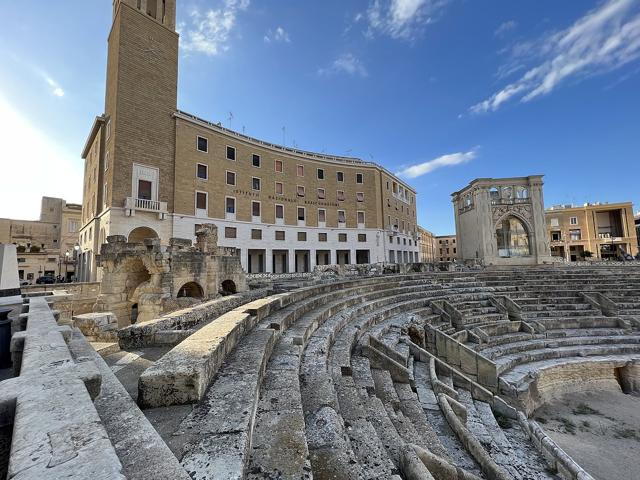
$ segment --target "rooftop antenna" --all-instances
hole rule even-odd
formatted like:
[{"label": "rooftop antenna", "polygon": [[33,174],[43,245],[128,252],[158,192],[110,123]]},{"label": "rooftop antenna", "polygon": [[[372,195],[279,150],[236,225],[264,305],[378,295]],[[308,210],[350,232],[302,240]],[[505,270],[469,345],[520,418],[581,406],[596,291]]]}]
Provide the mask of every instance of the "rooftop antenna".
[{"label": "rooftop antenna", "polygon": [[282,127],[283,143],[282,141],[283,146],[286,146],[286,127],[284,126]]},{"label": "rooftop antenna", "polygon": [[244,136],[245,133],[245,126],[243,125],[242,128],[242,132]]},{"label": "rooftop antenna", "polygon": [[230,110],[229,113],[228,119],[229,125],[230,130],[231,128],[231,124],[234,117],[233,113]]}]

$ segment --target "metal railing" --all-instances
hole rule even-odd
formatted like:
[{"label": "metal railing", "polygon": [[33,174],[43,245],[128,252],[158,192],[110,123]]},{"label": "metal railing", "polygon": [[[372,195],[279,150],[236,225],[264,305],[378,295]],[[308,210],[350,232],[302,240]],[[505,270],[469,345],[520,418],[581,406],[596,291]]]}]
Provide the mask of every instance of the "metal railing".
[{"label": "metal railing", "polygon": [[167,212],[167,203],[154,200],[137,198],[131,197],[127,197],[125,201],[125,208],[130,209],[134,209],[150,211],[155,212]]}]

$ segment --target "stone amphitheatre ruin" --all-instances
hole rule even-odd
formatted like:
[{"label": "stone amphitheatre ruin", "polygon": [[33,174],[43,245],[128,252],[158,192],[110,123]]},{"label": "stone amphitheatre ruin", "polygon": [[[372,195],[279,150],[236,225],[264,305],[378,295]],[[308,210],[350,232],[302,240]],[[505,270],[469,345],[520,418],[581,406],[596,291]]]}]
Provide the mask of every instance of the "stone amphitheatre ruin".
[{"label": "stone amphitheatre ruin", "polygon": [[[640,387],[640,268],[631,264],[610,265],[511,267],[450,272],[384,273],[384,269],[346,276],[316,274],[294,279],[263,279],[258,288],[197,303],[117,330],[120,351],[105,349],[100,356],[94,349],[108,332],[94,322],[92,330],[82,320],[65,326],[57,307],[65,295],[27,295],[13,329],[12,352],[15,377],[0,383],[3,428],[2,459],[11,479],[97,478],[102,479],[461,479],[571,479],[614,478],[606,465],[613,460],[628,468],[615,478],[632,478],[634,460],[573,447],[557,425],[570,429],[570,419],[541,418],[539,412],[567,394],[616,395],[636,400]],[[136,246],[111,242],[104,252],[145,251],[161,264],[169,253],[154,245]],[[620,420],[583,404],[578,410],[593,417]],[[627,428],[626,442],[639,442]],[[170,297],[177,297],[173,286],[165,285]]]}]

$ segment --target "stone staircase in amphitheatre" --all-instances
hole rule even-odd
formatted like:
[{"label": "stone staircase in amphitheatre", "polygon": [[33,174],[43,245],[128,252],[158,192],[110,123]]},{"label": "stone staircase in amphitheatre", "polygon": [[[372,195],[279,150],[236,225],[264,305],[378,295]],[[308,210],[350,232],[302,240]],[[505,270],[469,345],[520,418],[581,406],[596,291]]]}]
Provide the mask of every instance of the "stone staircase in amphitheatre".
[{"label": "stone staircase in amphitheatre", "polygon": [[[138,403],[146,408],[167,408],[191,402],[193,406],[170,433],[156,424],[183,467],[193,479],[487,479],[592,478],[546,436],[541,427],[527,416],[559,388],[583,388],[590,371],[597,371],[596,380],[609,387],[614,380],[623,391],[637,389],[640,382],[640,270],[632,268],[554,268],[374,277],[308,286],[256,300],[228,312],[182,341],[140,376]],[[510,428],[502,428],[507,417]]]}]

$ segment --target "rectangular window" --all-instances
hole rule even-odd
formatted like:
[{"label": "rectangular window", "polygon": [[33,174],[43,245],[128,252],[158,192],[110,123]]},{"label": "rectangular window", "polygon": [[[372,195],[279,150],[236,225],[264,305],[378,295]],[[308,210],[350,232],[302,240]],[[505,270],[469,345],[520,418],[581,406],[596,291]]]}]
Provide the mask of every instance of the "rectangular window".
[{"label": "rectangular window", "polygon": [[275,231],[275,240],[282,241],[286,240],[285,239],[285,231]]},{"label": "rectangular window", "polygon": [[306,241],[307,239],[307,233],[305,232],[298,232],[297,235],[298,241]]},{"label": "rectangular window", "polygon": [[196,208],[200,210],[207,210],[207,193],[205,192],[196,192]]},{"label": "rectangular window", "polygon": [[570,224],[573,225],[577,225],[578,223],[578,218],[576,217],[570,217]]},{"label": "rectangular window", "polygon": [[197,164],[197,177],[198,179],[207,180],[208,176],[208,166],[203,164]]},{"label": "rectangular window", "polygon": [[297,195],[300,197],[304,197],[305,195],[305,187],[303,186],[297,186]]},{"label": "rectangular window", "polygon": [[283,183],[281,182],[275,182],[275,193],[278,195],[283,195]]},{"label": "rectangular window", "polygon": [[356,176],[356,183],[359,184],[363,184],[364,182],[364,177],[362,173],[357,173]]},{"label": "rectangular window", "polygon": [[367,241],[366,234],[358,234],[358,242],[365,242]]},{"label": "rectangular window", "polygon": [[322,222],[322,223],[326,222],[326,210],[324,209],[318,209],[318,222]]},{"label": "rectangular window", "polygon": [[252,156],[252,166],[259,168],[260,168],[261,164],[261,159],[260,155],[254,154]]},{"label": "rectangular window", "polygon": [[343,190],[338,190],[337,193],[337,200],[340,201],[344,201],[345,199],[345,195]]},{"label": "rectangular window", "polygon": [[[145,180],[138,180],[138,199],[151,200],[152,198],[152,182]],[[105,201],[106,199],[106,193],[105,194]],[[106,187],[105,191],[106,192]]]},{"label": "rectangular window", "polygon": [[235,186],[236,184],[236,176],[235,172],[227,171],[226,172],[226,184],[228,185]]},{"label": "rectangular window", "polygon": [[277,204],[276,206],[275,204],[275,218],[278,219],[284,219],[284,206],[282,205]]},{"label": "rectangular window", "polygon": [[225,238],[234,238],[234,240],[237,236],[237,229],[234,227],[225,227]]},{"label": "rectangular window", "polygon": [[551,218],[550,221],[550,226],[554,227],[558,227],[559,225],[559,219],[557,218]]},{"label": "rectangular window", "polygon": [[298,207],[297,211],[298,213],[298,217],[297,217],[299,221],[304,221],[305,219],[305,208],[303,207]]},{"label": "rectangular window", "polygon": [[346,215],[344,210],[339,210],[337,211],[338,215],[338,223],[346,223]]},{"label": "rectangular window", "polygon": [[208,151],[208,139],[204,137],[198,136],[197,137],[197,150],[201,152],[207,153]]},{"label": "rectangular window", "polygon": [[318,188],[317,191],[317,195],[318,199],[325,199],[325,189],[321,188]]},{"label": "rectangular window", "polygon": [[570,238],[570,240],[581,240],[581,230],[579,229],[569,230]]},{"label": "rectangular window", "polygon": [[225,209],[226,213],[234,214],[236,209],[236,207],[235,198],[231,197],[226,197],[226,202],[225,200],[226,205]]},{"label": "rectangular window", "polygon": [[362,192],[357,192],[356,194],[356,198],[358,202],[364,202],[364,193]]},{"label": "rectangular window", "polygon": [[300,177],[304,177],[304,166],[302,165],[297,165],[297,176]]},{"label": "rectangular window", "polygon": [[252,229],[251,232],[251,239],[256,240],[261,240],[262,238],[262,230],[260,229]]},{"label": "rectangular window", "polygon": [[235,147],[229,146],[227,146],[226,149],[226,158],[229,160],[235,161],[236,159],[236,151]]},{"label": "rectangular window", "polygon": [[551,234],[551,240],[554,241],[561,241],[561,232],[559,231],[552,231]]},{"label": "rectangular window", "polygon": [[322,232],[318,234],[318,241],[321,242],[327,242],[327,233],[323,232]]},{"label": "rectangular window", "polygon": [[255,217],[260,217],[261,213],[261,206],[260,202],[256,201],[252,201],[252,216]]},{"label": "rectangular window", "polygon": [[279,160],[275,160],[274,167],[275,172],[280,173],[284,172],[283,171],[283,162]]},{"label": "rectangular window", "polygon": [[257,191],[261,190],[261,182],[260,178],[254,177],[252,179],[252,189]]},{"label": "rectangular window", "polygon": [[346,242],[347,242],[347,234],[345,233],[339,233],[338,236],[338,241],[343,243]]},{"label": "rectangular window", "polygon": [[365,222],[365,212],[363,211],[358,211],[357,214],[357,223],[360,224],[364,224]]},{"label": "rectangular window", "polygon": [[336,173],[337,181],[339,182],[343,182],[344,180],[344,173],[339,171],[337,172]]},{"label": "rectangular window", "polygon": [[324,169],[318,168],[317,171],[317,179],[322,180],[324,180]]}]

